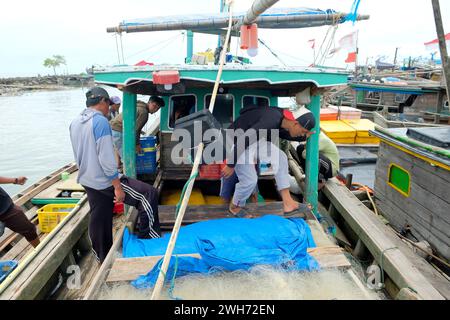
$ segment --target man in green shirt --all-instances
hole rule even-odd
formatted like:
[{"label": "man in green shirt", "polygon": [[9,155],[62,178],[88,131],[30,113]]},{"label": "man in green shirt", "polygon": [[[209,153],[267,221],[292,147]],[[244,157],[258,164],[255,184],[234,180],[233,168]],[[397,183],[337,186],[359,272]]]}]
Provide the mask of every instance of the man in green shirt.
[{"label": "man in green shirt", "polygon": [[[147,123],[149,114],[153,114],[157,112],[160,108],[165,106],[165,102],[161,97],[155,96],[151,96],[147,104],[141,100],[137,101],[136,120],[136,143],[137,151],[140,152],[140,136],[142,129],[145,125]],[[119,165],[121,162],[120,160],[123,156],[122,150],[123,142],[123,113],[121,113],[110,121],[112,131],[113,143],[116,151],[117,161]]]},{"label": "man in green shirt", "polygon": [[[319,189],[321,189],[326,181],[330,178],[336,176],[339,169],[339,165],[340,159],[338,150],[334,142],[327,136],[321,131],[319,135]],[[305,172],[306,164],[306,151],[305,144],[300,144],[296,150],[299,163],[303,170]]]}]

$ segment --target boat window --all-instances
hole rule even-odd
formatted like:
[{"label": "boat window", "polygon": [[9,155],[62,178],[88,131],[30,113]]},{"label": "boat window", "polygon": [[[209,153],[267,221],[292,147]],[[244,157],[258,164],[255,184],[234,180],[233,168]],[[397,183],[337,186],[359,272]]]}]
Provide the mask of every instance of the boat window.
[{"label": "boat window", "polygon": [[410,189],[410,176],[409,172],[397,165],[393,163],[391,163],[389,167],[388,178],[388,184],[403,195],[407,197],[409,197]]},{"label": "boat window", "polygon": [[270,104],[269,98],[261,96],[244,96],[243,98],[242,107],[245,108],[245,107],[253,104],[254,105],[265,107],[268,107]]},{"label": "boat window", "polygon": [[196,95],[181,95],[179,96],[171,96],[169,104],[169,128],[173,128],[176,120],[187,116],[191,114],[196,112]]},{"label": "boat window", "polygon": [[[234,120],[234,96],[231,94],[218,94],[216,97],[215,104],[213,112],[213,116],[216,118],[219,123],[221,123],[224,128],[227,128]],[[205,96],[205,108],[208,108],[211,101],[211,94]]]}]

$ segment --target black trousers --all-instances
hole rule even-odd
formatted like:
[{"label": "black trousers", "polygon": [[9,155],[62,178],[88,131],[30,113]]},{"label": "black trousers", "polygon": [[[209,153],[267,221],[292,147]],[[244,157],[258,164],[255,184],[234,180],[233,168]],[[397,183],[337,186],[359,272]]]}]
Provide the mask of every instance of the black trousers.
[{"label": "black trousers", "polygon": [[[113,243],[112,232],[112,224],[114,201],[114,189],[112,186],[103,190],[97,190],[84,186],[86,191],[91,211],[89,230],[89,234],[92,244],[94,253],[99,261],[103,262],[107,255]],[[138,237],[141,238],[157,238],[161,236],[158,212],[158,195],[156,190],[153,186],[137,180],[123,176],[120,180],[123,189],[125,193],[125,198],[124,203],[128,205],[133,206],[138,210],[140,223]]]},{"label": "black trousers", "polygon": [[[328,158],[321,153],[319,151],[319,182],[323,182],[323,180],[327,180],[333,177],[332,163],[331,162]],[[305,173],[306,163],[306,162],[302,155],[303,152],[305,148],[305,145],[301,144],[297,147],[296,151],[297,153],[297,160]]]}]

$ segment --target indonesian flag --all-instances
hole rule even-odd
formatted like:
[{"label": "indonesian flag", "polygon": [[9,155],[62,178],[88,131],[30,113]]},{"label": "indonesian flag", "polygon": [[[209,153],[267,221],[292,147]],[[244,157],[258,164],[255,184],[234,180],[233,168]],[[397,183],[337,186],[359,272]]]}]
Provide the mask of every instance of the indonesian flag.
[{"label": "indonesian flag", "polygon": [[[429,42],[424,43],[425,47],[427,51],[438,51],[439,49],[439,41],[440,40],[436,39]],[[450,47],[450,33],[449,33],[445,35],[445,38],[447,47]]]},{"label": "indonesian flag", "polygon": [[313,50],[315,47],[315,39],[310,39],[312,40],[308,40],[309,47],[310,46]]},{"label": "indonesian flag", "polygon": [[344,61],[347,63],[352,63],[356,62],[357,48],[357,41],[358,31],[355,31],[341,38],[338,42],[339,46],[336,48],[330,51],[330,54],[333,54],[337,52],[342,49],[346,50],[348,52],[348,56],[346,60]]}]

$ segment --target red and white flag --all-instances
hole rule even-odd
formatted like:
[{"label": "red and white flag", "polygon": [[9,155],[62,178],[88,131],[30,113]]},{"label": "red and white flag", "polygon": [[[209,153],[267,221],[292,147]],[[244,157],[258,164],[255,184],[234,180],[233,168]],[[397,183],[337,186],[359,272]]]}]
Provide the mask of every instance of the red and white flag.
[{"label": "red and white flag", "polygon": [[[427,51],[438,51],[439,49],[439,41],[440,40],[437,39],[424,43],[425,47]],[[445,38],[447,47],[450,47],[450,33],[449,33],[445,35]]]},{"label": "red and white flag", "polygon": [[309,47],[310,46],[313,50],[315,47],[315,39],[310,39],[312,40],[308,40]]},{"label": "red and white flag", "polygon": [[339,40],[339,46],[334,49],[330,51],[330,54],[333,54],[337,52],[342,49],[346,50],[348,52],[348,56],[346,60],[344,61],[347,63],[352,63],[356,62],[357,52],[357,43],[358,31],[355,31],[343,37]]}]

